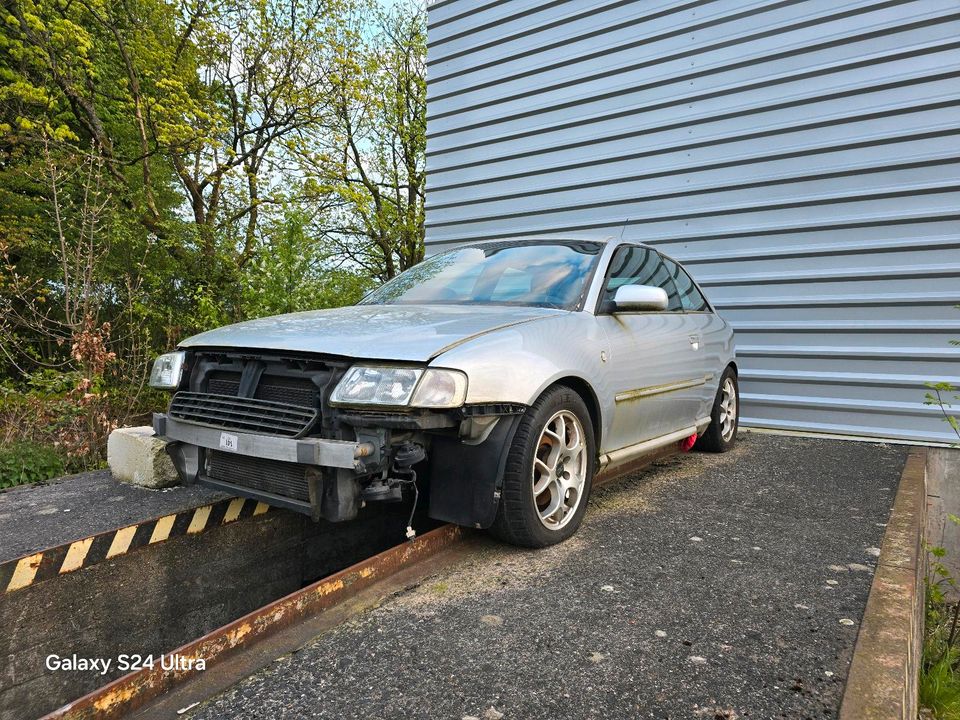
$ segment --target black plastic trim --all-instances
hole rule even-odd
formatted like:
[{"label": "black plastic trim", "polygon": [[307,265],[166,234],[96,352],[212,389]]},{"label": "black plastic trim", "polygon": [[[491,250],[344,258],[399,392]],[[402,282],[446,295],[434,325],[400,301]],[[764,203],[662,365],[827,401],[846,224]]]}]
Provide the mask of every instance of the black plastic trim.
[{"label": "black plastic trim", "polygon": [[494,403],[481,403],[463,406],[460,411],[461,416],[465,418],[473,417],[488,416],[521,415],[527,411],[528,406],[520,403],[504,402],[496,402]]},{"label": "black plastic trim", "polygon": [[502,416],[485,441],[477,445],[467,445],[458,438],[438,435],[432,439],[430,454],[430,492],[429,515],[435,519],[471,527],[486,528],[493,524],[498,508],[504,470],[509,450],[522,415]]},{"label": "black plastic trim", "polygon": [[338,419],[345,424],[355,427],[415,430],[429,430],[456,427],[461,420],[451,411],[433,411],[411,412],[405,413],[376,411],[368,412],[339,410]]}]

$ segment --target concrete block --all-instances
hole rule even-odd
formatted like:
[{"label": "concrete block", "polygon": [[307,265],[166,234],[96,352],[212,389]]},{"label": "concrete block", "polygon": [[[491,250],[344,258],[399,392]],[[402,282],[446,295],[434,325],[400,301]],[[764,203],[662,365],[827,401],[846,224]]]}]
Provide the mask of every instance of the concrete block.
[{"label": "concrete block", "polygon": [[112,432],[108,438],[107,459],[111,472],[117,480],[143,487],[155,489],[168,487],[179,484],[180,480],[170,458],[165,451],[166,441],[156,436],[152,427],[148,426],[120,428]]}]

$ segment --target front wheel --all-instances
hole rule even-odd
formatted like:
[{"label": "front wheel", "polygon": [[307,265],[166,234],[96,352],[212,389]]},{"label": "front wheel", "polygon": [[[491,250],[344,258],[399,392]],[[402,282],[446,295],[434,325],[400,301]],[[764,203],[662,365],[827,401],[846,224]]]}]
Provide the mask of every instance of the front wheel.
[{"label": "front wheel", "polygon": [[712,410],[710,424],[695,445],[696,449],[719,453],[726,452],[732,448],[736,440],[736,435],[739,423],[739,391],[736,371],[731,367],[727,367],[721,378],[718,391]]},{"label": "front wheel", "polygon": [[570,388],[557,386],[550,389],[535,402],[521,420],[510,449],[505,469],[501,499],[496,518],[490,530],[498,538],[512,544],[530,547],[543,547],[563,541],[573,535],[581,523],[585,512],[595,469],[595,441],[589,413],[582,398]]}]

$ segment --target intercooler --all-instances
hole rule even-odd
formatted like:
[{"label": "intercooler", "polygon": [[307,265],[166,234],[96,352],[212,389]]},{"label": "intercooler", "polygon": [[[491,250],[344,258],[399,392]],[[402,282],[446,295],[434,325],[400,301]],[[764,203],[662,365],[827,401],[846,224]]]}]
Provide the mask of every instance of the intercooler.
[{"label": "intercooler", "polygon": [[[309,378],[276,376],[269,374],[264,374],[259,380],[254,395],[255,399],[300,406],[310,407],[315,405],[318,389]],[[207,381],[207,392],[212,394],[236,396],[239,394],[240,374],[236,372],[214,371]]]}]

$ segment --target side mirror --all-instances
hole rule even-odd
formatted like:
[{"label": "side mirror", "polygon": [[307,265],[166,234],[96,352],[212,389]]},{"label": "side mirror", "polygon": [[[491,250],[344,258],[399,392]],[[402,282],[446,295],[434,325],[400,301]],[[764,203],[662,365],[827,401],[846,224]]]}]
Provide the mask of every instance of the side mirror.
[{"label": "side mirror", "polygon": [[666,291],[659,287],[646,285],[624,285],[617,289],[613,299],[614,312],[627,311],[665,311],[668,307],[668,297]]}]

